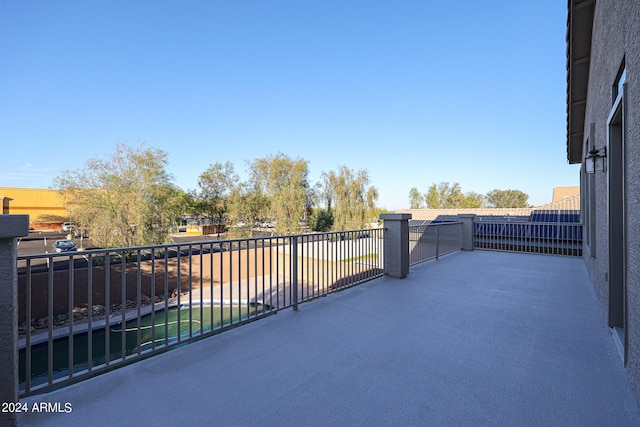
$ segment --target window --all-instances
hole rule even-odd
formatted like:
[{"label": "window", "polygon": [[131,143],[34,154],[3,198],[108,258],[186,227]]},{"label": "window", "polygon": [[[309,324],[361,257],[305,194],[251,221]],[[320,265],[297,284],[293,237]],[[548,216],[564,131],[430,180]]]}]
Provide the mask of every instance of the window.
[{"label": "window", "polygon": [[623,86],[626,81],[626,69],[625,58],[623,58],[622,62],[615,79],[612,89],[612,105],[615,104],[618,97],[623,91]]}]

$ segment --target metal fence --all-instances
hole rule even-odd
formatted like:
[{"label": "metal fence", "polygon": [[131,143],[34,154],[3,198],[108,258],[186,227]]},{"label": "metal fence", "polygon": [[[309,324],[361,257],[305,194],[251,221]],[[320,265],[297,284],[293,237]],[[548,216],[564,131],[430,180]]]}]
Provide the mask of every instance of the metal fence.
[{"label": "metal fence", "polygon": [[535,222],[523,223],[501,222],[475,222],[474,227],[474,247],[480,249],[503,251],[572,256],[582,256],[582,238],[583,229],[582,224],[572,223],[539,223]]},{"label": "metal fence", "polygon": [[462,245],[462,226],[460,222],[448,222],[414,226],[409,226],[409,239],[410,265],[414,265],[432,259],[437,259],[442,255],[450,253],[461,249]]},{"label": "metal fence", "polygon": [[19,294],[19,394],[24,396],[76,381],[247,322],[264,317],[286,308],[296,308],[299,304],[383,275],[382,228],[353,231],[139,247],[21,256],[17,259]]}]

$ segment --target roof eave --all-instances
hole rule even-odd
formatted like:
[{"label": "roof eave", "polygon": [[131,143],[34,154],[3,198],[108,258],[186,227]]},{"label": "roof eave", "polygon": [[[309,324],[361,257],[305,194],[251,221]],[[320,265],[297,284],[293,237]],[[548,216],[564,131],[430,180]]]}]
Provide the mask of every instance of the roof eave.
[{"label": "roof eave", "polygon": [[567,156],[569,163],[581,163],[583,155],[582,151],[584,135],[586,105],[590,64],[592,32],[595,6],[595,0],[568,0],[567,31],[566,39],[567,43]]}]

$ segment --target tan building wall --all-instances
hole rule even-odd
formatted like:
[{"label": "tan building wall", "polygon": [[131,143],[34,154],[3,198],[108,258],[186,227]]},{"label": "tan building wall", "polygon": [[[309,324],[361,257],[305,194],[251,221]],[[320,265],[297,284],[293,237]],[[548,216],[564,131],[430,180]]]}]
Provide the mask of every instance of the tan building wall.
[{"label": "tan building wall", "polygon": [[563,200],[572,198],[576,196],[579,198],[580,194],[580,186],[567,186],[565,187],[555,187],[553,190],[552,203],[563,201]]},{"label": "tan building wall", "polygon": [[2,199],[2,214],[26,214],[30,216],[30,227],[34,229],[40,229],[59,228],[63,222],[69,221],[69,215],[61,198],[56,190],[31,188],[5,187],[0,187],[0,199]]}]

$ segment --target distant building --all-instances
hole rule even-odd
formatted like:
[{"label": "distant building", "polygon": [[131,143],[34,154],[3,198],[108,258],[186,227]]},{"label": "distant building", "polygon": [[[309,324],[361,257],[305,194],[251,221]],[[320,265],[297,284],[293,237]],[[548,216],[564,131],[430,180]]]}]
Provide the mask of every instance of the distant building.
[{"label": "distant building", "polygon": [[484,219],[492,220],[501,219],[527,221],[531,219],[532,213],[540,211],[572,211],[579,214],[581,208],[580,199],[580,186],[572,187],[554,187],[552,202],[538,207],[522,208],[475,208],[453,209],[408,209],[396,211],[399,213],[412,213],[412,220],[430,221],[439,220],[456,220],[458,214],[474,214],[480,222]]},{"label": "distant building", "polygon": [[69,221],[69,214],[61,198],[56,190],[31,188],[4,187],[0,187],[0,199],[2,202],[2,214],[26,214],[30,216],[30,227],[33,229],[49,229],[60,228],[63,222]]},{"label": "distant building", "polygon": [[583,257],[597,296],[608,318],[608,322],[623,356],[621,361],[626,368],[636,395],[640,397],[640,58],[640,1],[621,1],[569,0],[567,27],[567,158],[570,163],[581,164],[582,215],[584,224],[584,240]]},{"label": "distant building", "polygon": [[552,202],[538,207],[535,209],[542,210],[574,210],[579,211],[581,210],[580,187],[576,186],[577,187],[555,187],[553,190]]},{"label": "distant building", "polygon": [[514,219],[520,219],[524,221],[528,220],[535,208],[475,208],[453,209],[432,209],[427,208],[423,209],[408,209],[396,211],[398,213],[412,213],[412,220],[432,221],[437,220],[457,220],[457,216],[463,214],[473,214],[480,218],[487,217],[497,217],[503,219],[509,218]]},{"label": "distant building", "polygon": [[554,187],[553,192],[552,199],[552,203],[554,203],[577,196],[579,199],[580,193],[580,186],[568,186],[564,187]]}]

